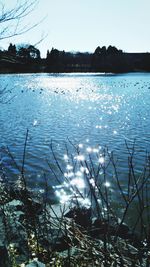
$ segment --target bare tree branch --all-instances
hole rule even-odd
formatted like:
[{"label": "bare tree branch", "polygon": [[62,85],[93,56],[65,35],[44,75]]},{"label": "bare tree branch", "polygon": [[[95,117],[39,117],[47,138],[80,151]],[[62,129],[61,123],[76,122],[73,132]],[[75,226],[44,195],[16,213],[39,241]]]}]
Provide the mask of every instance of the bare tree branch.
[{"label": "bare tree branch", "polygon": [[7,9],[5,5],[6,4],[0,3],[0,40],[1,40],[5,39],[24,34],[30,30],[34,29],[35,27],[41,23],[44,19],[44,18],[37,22],[32,25],[30,24],[26,24],[24,20],[24,19],[32,13],[35,9],[38,3],[38,0],[28,0],[20,1],[22,0],[17,0],[17,1],[13,8]]}]

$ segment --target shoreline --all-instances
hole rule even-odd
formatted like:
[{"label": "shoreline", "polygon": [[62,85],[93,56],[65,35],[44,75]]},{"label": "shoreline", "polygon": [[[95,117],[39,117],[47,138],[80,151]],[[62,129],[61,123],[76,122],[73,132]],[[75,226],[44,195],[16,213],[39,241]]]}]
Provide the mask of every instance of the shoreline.
[{"label": "shoreline", "polygon": [[23,72],[16,71],[18,72],[12,71],[0,71],[0,75],[9,74],[14,74],[12,75],[17,74],[55,74],[53,75],[58,74],[83,74],[87,75],[88,74],[90,75],[95,74],[95,75],[97,74],[106,76],[109,75],[113,75],[111,76],[115,75],[128,74],[137,74],[144,73],[142,74],[146,73],[149,74],[150,72],[150,71],[136,70],[134,71],[118,72],[108,72],[92,71],[83,72],[81,71],[74,71],[60,72],[56,72],[40,71],[21,71]]}]

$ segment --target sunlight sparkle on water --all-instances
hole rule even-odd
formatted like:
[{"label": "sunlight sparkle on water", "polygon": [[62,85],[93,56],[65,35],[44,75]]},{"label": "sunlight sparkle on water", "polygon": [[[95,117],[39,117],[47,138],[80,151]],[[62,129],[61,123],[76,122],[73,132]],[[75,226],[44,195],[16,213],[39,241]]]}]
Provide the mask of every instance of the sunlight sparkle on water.
[{"label": "sunlight sparkle on water", "polygon": [[92,153],[92,148],[91,147],[87,147],[86,151],[89,153]]},{"label": "sunlight sparkle on water", "polygon": [[64,160],[67,161],[68,161],[69,158],[68,155],[65,154],[64,156]]},{"label": "sunlight sparkle on water", "polygon": [[70,173],[64,173],[64,177],[66,178],[70,178],[74,176],[74,173],[72,172],[68,172]]},{"label": "sunlight sparkle on water", "polygon": [[69,164],[67,164],[66,169],[69,171],[73,169],[73,168],[74,167]]},{"label": "sunlight sparkle on water", "polygon": [[80,170],[83,174],[85,170],[85,169],[82,165],[80,168]]},{"label": "sunlight sparkle on water", "polygon": [[82,173],[86,172],[84,173],[89,174],[89,171],[87,167],[85,167],[81,166],[80,169],[80,170]]},{"label": "sunlight sparkle on water", "polygon": [[93,148],[93,153],[98,153],[99,151],[99,149],[95,148]]},{"label": "sunlight sparkle on water", "polygon": [[65,193],[64,189],[60,189],[62,190],[56,190],[55,195],[56,193],[56,196],[60,199],[60,203],[63,204],[69,201],[70,197],[67,193],[66,195],[66,191]]},{"label": "sunlight sparkle on water", "polygon": [[85,156],[83,155],[78,155],[73,158],[78,160],[76,161],[84,161],[85,160]]},{"label": "sunlight sparkle on water", "polygon": [[89,179],[90,184],[94,187],[96,186],[95,181],[92,177],[91,179]]},{"label": "sunlight sparkle on water", "polygon": [[81,204],[82,205],[85,207],[89,208],[91,205],[91,201],[87,198],[80,198],[79,201]]},{"label": "sunlight sparkle on water", "polygon": [[79,144],[79,146],[78,144],[79,148],[83,148],[83,144]]},{"label": "sunlight sparkle on water", "polygon": [[84,179],[78,178],[73,178],[75,179],[71,180],[70,184],[77,187],[77,188],[81,189],[85,188],[85,184],[83,180]]},{"label": "sunlight sparkle on water", "polygon": [[101,158],[100,156],[98,161],[100,164],[104,164],[105,160],[105,158],[101,156]]},{"label": "sunlight sparkle on water", "polygon": [[112,108],[115,112],[118,112],[119,108],[119,106],[117,105],[113,105]]},{"label": "sunlight sparkle on water", "polygon": [[105,187],[110,187],[111,183],[110,185],[110,182],[106,181],[104,184]]},{"label": "sunlight sparkle on water", "polygon": [[84,174],[80,171],[78,171],[74,174],[77,176],[82,176]]},{"label": "sunlight sparkle on water", "polygon": [[100,125],[96,125],[95,128],[98,129],[102,129],[102,126]]},{"label": "sunlight sparkle on water", "polygon": [[[58,96],[60,94],[64,96],[62,97],[68,98],[72,101],[76,101],[89,100],[89,97],[92,102],[99,100],[108,99],[112,96],[105,94],[107,95],[99,94],[99,92],[91,90],[91,83],[86,83],[86,86],[81,83],[81,79],[76,79],[76,77],[64,77],[58,76],[56,77],[45,77],[45,79],[39,79],[42,87],[43,88],[48,90],[48,93],[57,93]],[[49,84],[51,84],[51,88],[49,88]],[[86,87],[86,92],[85,90]]]},{"label": "sunlight sparkle on water", "polygon": [[99,149],[97,148],[87,147],[86,150],[88,153],[98,153],[99,151]]},{"label": "sunlight sparkle on water", "polygon": [[38,123],[39,122],[35,119],[33,122],[33,126],[36,126]]}]

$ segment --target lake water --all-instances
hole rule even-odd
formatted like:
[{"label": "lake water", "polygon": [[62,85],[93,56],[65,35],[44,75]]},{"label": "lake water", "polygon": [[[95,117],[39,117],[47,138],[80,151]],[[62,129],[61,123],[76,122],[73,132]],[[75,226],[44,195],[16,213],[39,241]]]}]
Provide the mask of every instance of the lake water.
[{"label": "lake water", "polygon": [[[25,174],[32,188],[42,188],[43,180],[45,175],[51,185],[57,184],[55,176],[50,170],[49,164],[57,172],[55,163],[50,146],[52,139],[54,144],[55,155],[61,163],[63,170],[70,171],[72,167],[66,162],[68,159],[66,154],[65,145],[71,147],[69,140],[80,149],[81,155],[80,161],[89,154],[100,153],[99,163],[104,163],[102,150],[106,145],[109,151],[113,151],[118,159],[120,164],[120,180],[124,180],[128,171],[127,168],[127,161],[128,155],[125,141],[131,146],[135,140],[136,153],[137,157],[136,162],[137,173],[142,168],[145,157],[145,150],[150,151],[150,74],[146,73],[113,75],[91,74],[48,74],[16,74],[0,75],[0,80],[1,88],[7,88],[0,100],[0,134],[1,172],[5,172],[9,176],[11,180],[15,180],[18,176],[19,172],[13,161],[12,156],[21,169],[25,138],[28,127],[29,132],[26,152],[25,169]],[[73,181],[79,183],[79,178]],[[11,157],[8,151],[7,146],[11,152]],[[63,180],[62,172],[60,178]],[[73,149],[69,148],[73,154]]]}]

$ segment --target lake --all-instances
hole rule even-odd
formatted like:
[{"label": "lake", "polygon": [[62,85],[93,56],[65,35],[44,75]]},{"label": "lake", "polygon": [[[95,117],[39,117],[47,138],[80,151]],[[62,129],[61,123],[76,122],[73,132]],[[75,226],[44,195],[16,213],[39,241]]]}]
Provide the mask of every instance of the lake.
[{"label": "lake", "polygon": [[[1,98],[0,109],[0,138],[1,172],[5,173],[11,181],[15,181],[20,174],[14,161],[21,169],[25,139],[27,128],[29,131],[26,150],[25,173],[29,184],[33,189],[42,190],[44,177],[47,177],[49,184],[59,186],[54,174],[50,169],[50,166],[56,172],[57,167],[50,147],[51,141],[53,143],[55,154],[61,165],[64,172],[71,172],[72,167],[68,160],[66,145],[74,156],[74,145],[80,149],[81,155],[78,159],[82,161],[86,156],[100,153],[99,161],[102,165],[104,161],[103,149],[107,147],[110,152],[114,152],[119,161],[119,167],[120,181],[124,181],[128,172],[127,164],[128,154],[125,140],[130,147],[135,141],[136,161],[136,171],[140,173],[145,157],[146,151],[150,151],[150,73],[117,74],[119,75],[91,74],[52,74],[42,73],[40,74],[0,74],[0,80],[1,88],[6,88],[5,92]],[[80,179],[80,172],[74,182],[84,187]],[[60,178],[63,183],[63,176],[60,171]],[[109,180],[106,185],[109,186]]]}]

